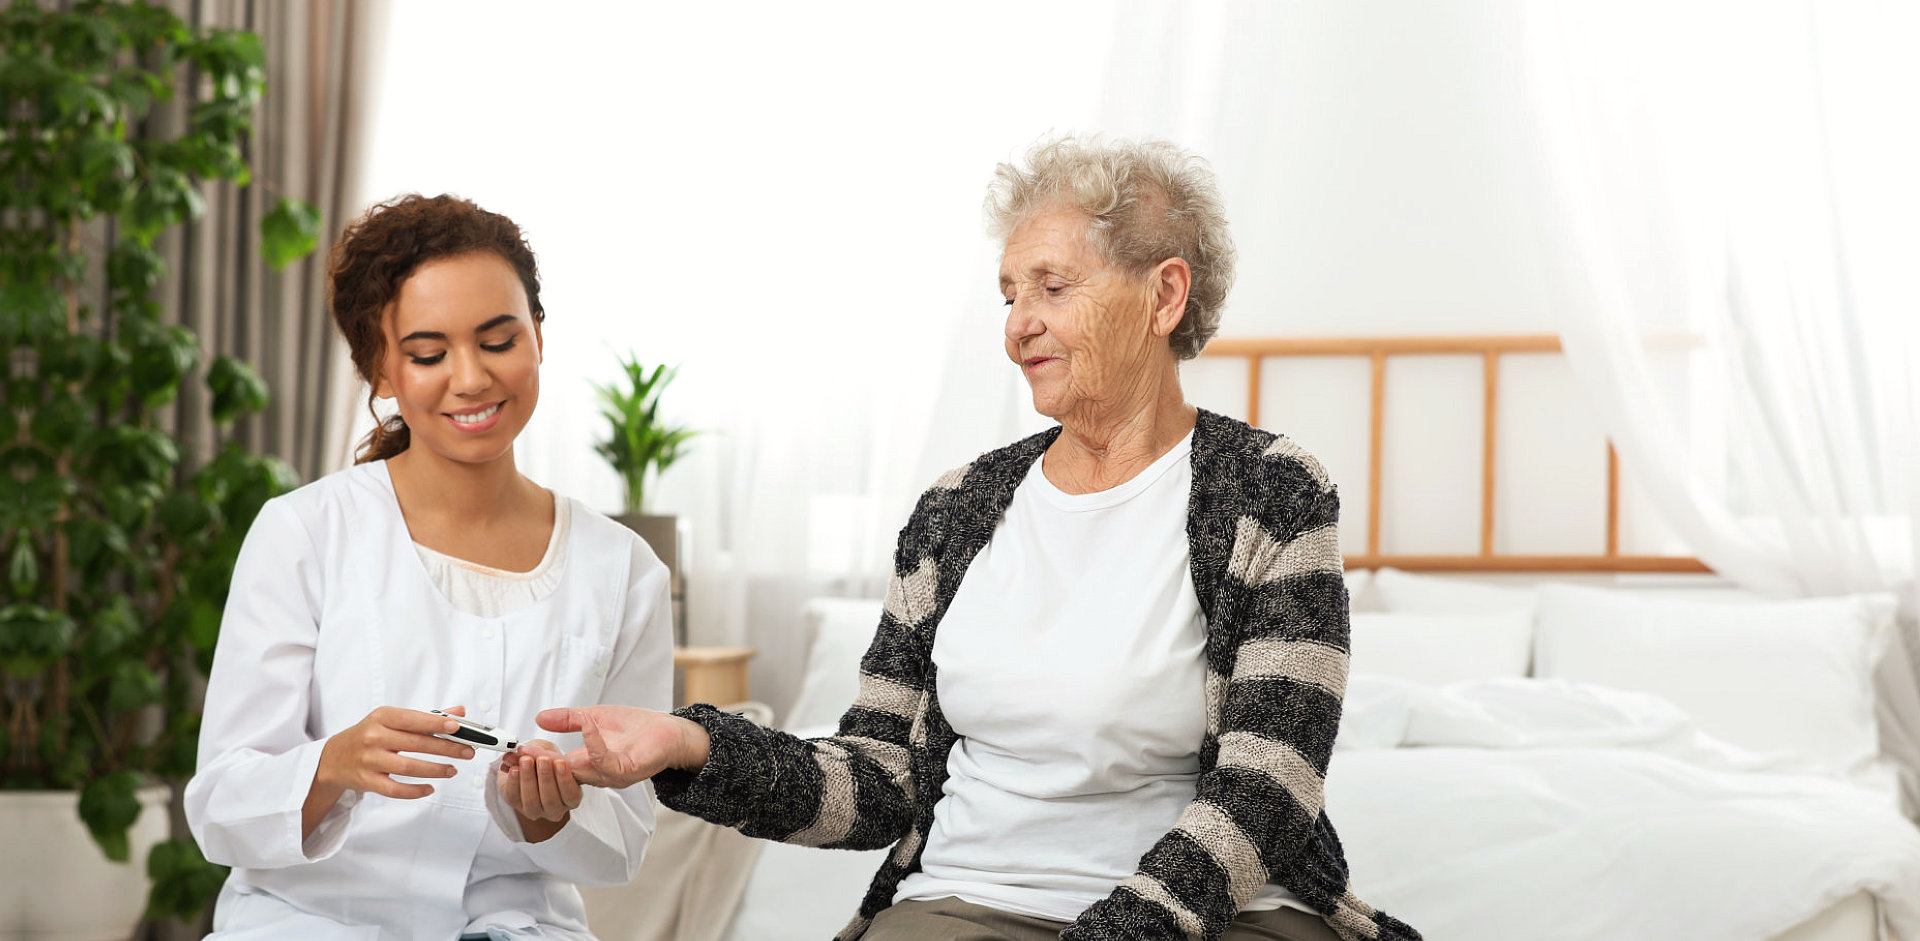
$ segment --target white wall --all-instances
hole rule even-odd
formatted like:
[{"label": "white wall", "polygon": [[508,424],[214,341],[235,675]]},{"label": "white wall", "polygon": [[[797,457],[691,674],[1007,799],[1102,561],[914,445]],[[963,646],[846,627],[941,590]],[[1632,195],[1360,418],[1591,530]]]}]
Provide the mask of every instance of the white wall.
[{"label": "white wall", "polygon": [[[1228,113],[1213,145],[1241,253],[1241,271],[1222,336],[1554,333],[1556,326],[1538,225],[1538,195],[1521,70],[1521,4],[1515,0],[1347,3],[1289,3],[1249,24],[1226,55],[1239,66],[1222,93]],[[1604,547],[1605,447],[1562,360],[1550,355],[1510,359],[1502,374],[1500,505],[1496,506],[1496,546],[1501,552],[1594,553]],[[1395,360],[1388,371],[1383,549],[1400,552],[1474,552],[1478,547],[1482,368],[1474,356]],[[1347,494],[1344,537],[1349,552],[1364,548],[1368,366],[1359,359],[1269,361],[1263,376],[1262,424],[1297,438],[1327,463]],[[1243,418],[1245,369],[1239,362],[1202,361],[1187,368],[1190,399]],[[1638,503],[1628,480],[1623,537],[1625,551],[1682,551]]]},{"label": "white wall", "polygon": [[[586,378],[611,377],[615,349],[687,366],[671,397],[683,420],[709,429],[751,409],[752,436],[708,436],[660,490],[710,550],[718,539],[741,571],[776,557],[833,554],[810,544],[891,545],[861,536],[899,525],[913,489],[1022,427],[1038,426],[1000,349],[994,246],[980,233],[978,201],[994,165],[1056,129],[1163,134],[1210,157],[1220,174],[1240,250],[1240,276],[1222,328],[1225,336],[1554,332],[1553,306],[1541,267],[1519,54],[1522,0],[1243,0],[1209,3],[1105,2],[978,2],[936,13],[897,4],[528,5],[413,1],[396,5],[366,199],[408,190],[461,192],[522,222],[541,258],[550,314],[542,405],[521,447],[522,466],[538,480],[612,511],[619,497],[615,477],[587,448],[598,422]],[[1503,376],[1503,493],[1496,547],[1514,552],[1597,552],[1604,518],[1604,447],[1558,362],[1514,362]],[[1435,359],[1390,370],[1386,550],[1471,552],[1477,548],[1480,379],[1475,360]],[[1262,424],[1294,436],[1328,463],[1346,495],[1345,540],[1357,552],[1365,529],[1366,364],[1356,360],[1269,364]],[[777,705],[788,695],[802,574],[763,594],[696,597],[698,640],[760,645],[755,688]],[[1190,401],[1234,416],[1244,411],[1238,366],[1204,361],[1185,368]],[[1630,497],[1624,549],[1673,550]],[[787,472],[805,479],[694,497],[706,479],[774,480]],[[844,509],[818,503],[823,481],[841,480],[856,498]],[[806,532],[807,520],[838,515],[854,533]],[[880,575],[884,557],[851,562]]]}]

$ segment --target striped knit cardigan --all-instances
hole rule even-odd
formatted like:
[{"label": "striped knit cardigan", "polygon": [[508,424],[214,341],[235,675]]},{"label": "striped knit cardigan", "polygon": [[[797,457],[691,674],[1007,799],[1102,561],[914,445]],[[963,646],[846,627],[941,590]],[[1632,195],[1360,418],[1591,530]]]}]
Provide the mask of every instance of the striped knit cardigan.
[{"label": "striped knit cardigan", "polygon": [[[1196,799],[1111,895],[1088,908],[1061,936],[1068,941],[1218,938],[1262,885],[1274,880],[1318,911],[1344,941],[1419,939],[1417,932],[1352,895],[1342,848],[1323,808],[1323,786],[1347,677],[1349,624],[1338,539],[1336,492],[1317,461],[1289,440],[1202,410],[1194,433],[1188,530],[1193,584],[1207,622],[1207,732],[1200,746]],[[924,494],[899,538],[895,572],[875,639],[862,661],[860,693],[833,737],[803,740],[701,704],[678,711],[710,733],[710,758],[698,775],[670,770],[653,779],[664,804],[755,837],[829,848],[893,848],[840,941],[858,939],[920,861],[956,739],[937,702],[933,636],[972,560],[992,535],[1025,474],[1059,433],[1058,427],[989,454],[944,475]]]}]

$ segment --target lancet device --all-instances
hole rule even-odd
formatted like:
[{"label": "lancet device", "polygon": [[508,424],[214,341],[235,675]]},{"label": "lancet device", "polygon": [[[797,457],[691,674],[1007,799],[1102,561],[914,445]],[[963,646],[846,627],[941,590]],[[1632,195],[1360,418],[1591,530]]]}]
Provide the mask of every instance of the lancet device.
[{"label": "lancet device", "polygon": [[435,737],[500,752],[508,752],[517,747],[518,742],[508,733],[461,716],[451,714],[438,709],[428,711],[434,715],[453,720],[461,726],[452,733],[434,733]]}]

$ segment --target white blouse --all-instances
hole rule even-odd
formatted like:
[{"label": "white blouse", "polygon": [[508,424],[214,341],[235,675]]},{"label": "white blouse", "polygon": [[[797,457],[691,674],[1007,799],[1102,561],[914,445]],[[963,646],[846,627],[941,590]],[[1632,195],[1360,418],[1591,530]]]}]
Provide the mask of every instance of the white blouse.
[{"label": "white blouse", "polygon": [[446,939],[491,928],[508,937],[590,939],[575,884],[622,885],[634,875],[654,825],[650,788],[586,789],[584,803],[554,838],[528,844],[493,788],[493,752],[460,762],[454,778],[410,779],[436,788],[431,797],[409,801],[349,792],[303,842],[300,815],[325,741],[383,705],[422,709],[466,705],[469,715],[523,737],[548,737],[565,749],[579,747],[578,736],[541,733],[533,719],[540,708],[613,702],[665,710],[671,695],[671,622],[666,568],[631,531],[570,500],[571,527],[552,593],[496,618],[463,612],[436,586],[407,531],[384,462],[357,466],[268,502],[249,531],[236,565],[206,698],[197,772],[184,794],[189,824],[208,859],[234,867],[215,910],[216,939]]},{"label": "white blouse", "polygon": [[571,525],[571,501],[556,496],[554,521],[549,543],[539,563],[529,572],[514,572],[498,569],[445,554],[415,542],[414,547],[436,587],[454,607],[468,614],[491,618],[501,617],[537,602],[557,589],[566,559],[566,551]]}]

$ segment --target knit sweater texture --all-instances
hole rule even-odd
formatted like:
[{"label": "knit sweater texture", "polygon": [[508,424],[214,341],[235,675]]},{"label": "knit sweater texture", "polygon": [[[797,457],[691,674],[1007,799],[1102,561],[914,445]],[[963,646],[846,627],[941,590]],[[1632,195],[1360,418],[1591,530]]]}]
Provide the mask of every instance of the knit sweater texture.
[{"label": "knit sweater texture", "polygon": [[[1348,673],[1349,624],[1337,525],[1338,495],[1318,461],[1286,438],[1201,409],[1193,436],[1193,481],[1187,525],[1193,584],[1207,623],[1206,733],[1200,745],[1196,795],[1176,823],[1141,859],[1137,872],[1084,912],[1061,936],[1066,941],[1217,940],[1262,885],[1275,881],[1321,914],[1344,941],[1418,941],[1418,932],[1353,895],[1340,842],[1323,809],[1323,788]],[[940,711],[932,652],[935,632],[976,554],[993,535],[1021,480],[1061,431],[1055,428],[988,454],[942,476],[922,497],[898,540],[894,574],[874,641],[862,661],[859,695],[831,738],[801,739],[702,704],[677,711],[707,729],[711,756],[700,772],[666,771],[653,780],[665,805],[755,837],[828,848],[891,849],[855,916],[836,941],[857,940],[919,864],[957,737]]]}]

